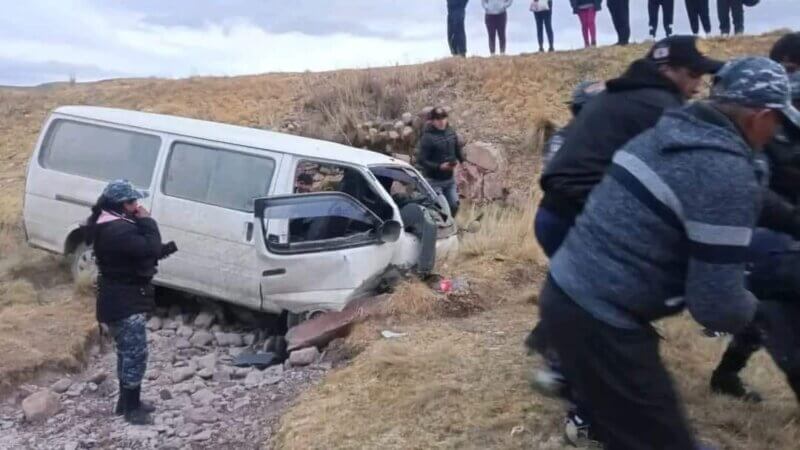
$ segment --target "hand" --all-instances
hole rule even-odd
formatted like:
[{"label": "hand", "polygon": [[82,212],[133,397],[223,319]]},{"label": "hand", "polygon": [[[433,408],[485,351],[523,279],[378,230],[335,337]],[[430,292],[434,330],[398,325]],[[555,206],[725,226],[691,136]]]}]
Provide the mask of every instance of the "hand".
[{"label": "hand", "polygon": [[134,213],[134,217],[139,218],[146,218],[150,217],[150,213],[149,212],[146,208],[141,205],[139,205],[135,211]]},{"label": "hand", "polygon": [[445,171],[450,171],[454,169],[456,165],[456,163],[452,161],[447,161],[449,162],[445,162],[440,165],[440,170]]}]

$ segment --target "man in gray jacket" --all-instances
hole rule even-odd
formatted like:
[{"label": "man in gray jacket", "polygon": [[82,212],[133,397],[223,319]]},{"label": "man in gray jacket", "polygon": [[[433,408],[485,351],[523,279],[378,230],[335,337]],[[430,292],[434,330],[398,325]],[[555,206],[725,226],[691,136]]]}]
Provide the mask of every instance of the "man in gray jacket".
[{"label": "man in gray jacket", "polygon": [[755,320],[758,302],[744,285],[744,264],[750,239],[759,212],[761,187],[754,168],[752,151],[762,148],[772,139],[784,115],[796,126],[800,123],[800,113],[792,107],[788,77],[782,66],[765,58],[755,57],[732,61],[718,73],[709,100],[666,113],[659,123],[618,150],[604,180],[592,191],[584,211],[551,262],[550,274],[540,296],[541,316],[548,323],[547,334],[561,361],[563,370],[594,421],[594,434],[609,449],[655,448],[664,449],[697,449],[670,379],[658,353],[658,337],[649,322],[689,309],[696,321],[714,330],[738,332]]}]

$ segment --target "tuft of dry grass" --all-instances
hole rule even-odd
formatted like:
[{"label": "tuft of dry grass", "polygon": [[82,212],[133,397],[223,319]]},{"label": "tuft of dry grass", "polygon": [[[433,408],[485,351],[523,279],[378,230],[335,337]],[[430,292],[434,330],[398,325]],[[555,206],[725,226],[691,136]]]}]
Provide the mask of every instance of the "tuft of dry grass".
[{"label": "tuft of dry grass", "polygon": [[13,305],[27,305],[39,303],[40,301],[39,295],[32,283],[26,280],[19,279],[6,282],[0,282],[0,308],[7,307]]}]

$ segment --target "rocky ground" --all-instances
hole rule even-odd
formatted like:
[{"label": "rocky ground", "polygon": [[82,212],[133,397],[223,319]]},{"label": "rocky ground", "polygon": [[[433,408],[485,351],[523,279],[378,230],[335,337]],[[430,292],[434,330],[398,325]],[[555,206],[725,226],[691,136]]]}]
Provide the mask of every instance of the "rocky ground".
[{"label": "rocky ground", "polygon": [[293,353],[287,362],[262,369],[233,366],[233,359],[244,352],[259,352],[268,344],[255,333],[237,327],[214,324],[216,317],[208,311],[195,315],[184,314],[174,306],[171,311],[152,317],[148,323],[149,363],[142,396],[157,407],[152,426],[131,426],[112,412],[117,398],[116,356],[110,343],[95,347],[85,372],[66,377],[53,374],[43,377],[34,384],[25,384],[0,403],[0,448],[51,449],[127,448],[144,449],[260,448],[267,443],[279,417],[304,388],[319,381],[334,364],[332,353],[320,354],[313,348]]}]

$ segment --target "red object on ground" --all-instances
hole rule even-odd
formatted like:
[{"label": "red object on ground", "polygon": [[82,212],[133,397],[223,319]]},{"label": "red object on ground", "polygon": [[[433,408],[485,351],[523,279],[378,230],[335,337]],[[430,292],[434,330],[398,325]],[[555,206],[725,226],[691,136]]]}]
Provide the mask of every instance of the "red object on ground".
[{"label": "red object on ground", "polygon": [[448,278],[444,278],[440,280],[439,286],[439,290],[443,293],[448,293],[452,291],[453,284],[451,279]]}]

